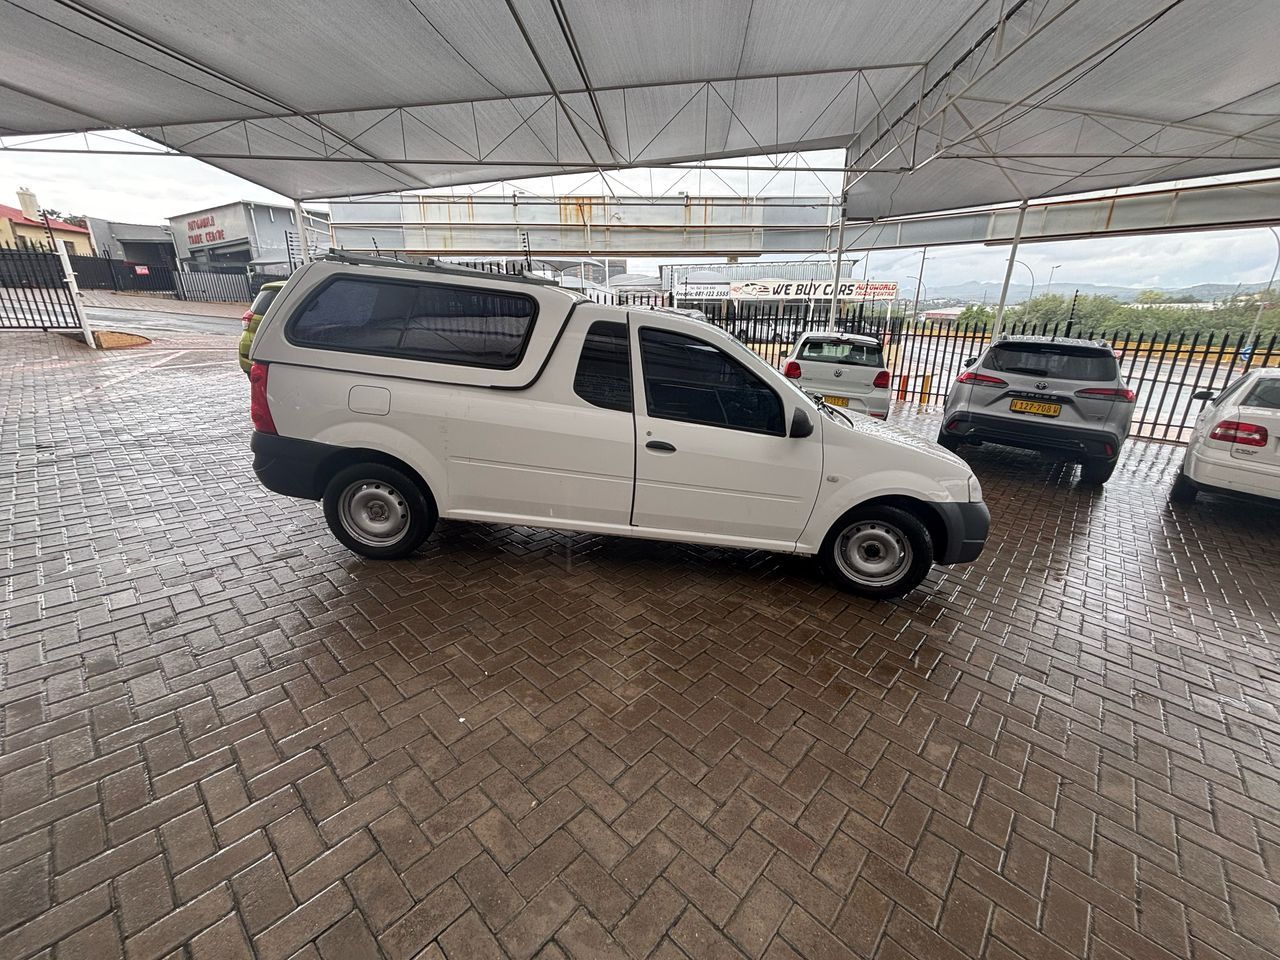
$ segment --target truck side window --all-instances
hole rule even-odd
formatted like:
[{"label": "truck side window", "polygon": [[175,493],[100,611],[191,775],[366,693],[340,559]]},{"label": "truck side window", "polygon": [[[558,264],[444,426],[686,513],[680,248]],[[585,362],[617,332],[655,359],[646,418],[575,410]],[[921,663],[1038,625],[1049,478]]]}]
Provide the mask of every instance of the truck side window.
[{"label": "truck side window", "polygon": [[653,417],[781,436],[785,436],[783,407],[780,397],[754,374],[715,346],[698,339],[669,331],[647,328],[641,330],[640,341],[648,415]]},{"label": "truck side window", "polygon": [[518,365],[534,324],[537,304],[529,297],[471,287],[386,281],[369,278],[338,277],[319,289],[285,329],[290,341],[303,346],[467,366],[510,369]]},{"label": "truck side window", "polygon": [[595,406],[629,413],[633,409],[627,324],[615,321],[595,321],[587,331],[574,380],[574,393]]}]

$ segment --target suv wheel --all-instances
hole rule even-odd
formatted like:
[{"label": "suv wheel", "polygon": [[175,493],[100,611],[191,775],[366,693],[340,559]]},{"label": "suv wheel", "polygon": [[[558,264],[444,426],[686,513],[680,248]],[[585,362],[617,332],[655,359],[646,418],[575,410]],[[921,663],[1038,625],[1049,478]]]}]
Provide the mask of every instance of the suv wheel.
[{"label": "suv wheel", "polygon": [[887,506],[874,505],[851,511],[835,524],[825,539],[819,555],[820,561],[828,575],[841,589],[874,599],[886,599],[902,596],[921,584],[932,566],[934,553],[931,535],[918,518],[903,509]]},{"label": "suv wheel", "polygon": [[431,533],[437,518],[436,509],[416,482],[400,470],[381,463],[362,463],[342,469],[328,482],[323,499],[325,516],[332,533],[346,547],[356,553],[372,559],[397,559],[411,555]]},{"label": "suv wheel", "polygon": [[959,439],[940,432],[937,439],[937,443],[949,451],[954,453],[959,450],[961,443]]},{"label": "suv wheel", "polygon": [[1080,482],[1089,485],[1103,485],[1112,477],[1117,460],[1091,460],[1081,463]]},{"label": "suv wheel", "polygon": [[1193,502],[1197,498],[1198,490],[1194,483],[1190,480],[1180,467],[1169,493],[1169,501],[1176,503],[1185,504]]}]

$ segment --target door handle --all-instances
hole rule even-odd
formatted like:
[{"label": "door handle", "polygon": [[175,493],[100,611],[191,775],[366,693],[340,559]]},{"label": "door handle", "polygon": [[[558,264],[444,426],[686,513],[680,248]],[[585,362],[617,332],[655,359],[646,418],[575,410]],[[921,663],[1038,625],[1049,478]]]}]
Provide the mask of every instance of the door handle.
[{"label": "door handle", "polygon": [[676,447],[668,442],[652,440],[646,443],[646,448],[660,452],[671,453],[676,452]]}]

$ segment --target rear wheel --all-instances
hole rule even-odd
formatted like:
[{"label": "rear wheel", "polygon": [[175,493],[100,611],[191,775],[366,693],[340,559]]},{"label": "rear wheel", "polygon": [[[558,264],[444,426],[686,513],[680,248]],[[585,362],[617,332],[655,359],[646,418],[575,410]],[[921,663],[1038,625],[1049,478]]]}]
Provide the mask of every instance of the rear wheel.
[{"label": "rear wheel", "polygon": [[844,590],[874,599],[886,599],[903,596],[922,582],[932,566],[934,553],[932,540],[926,527],[916,516],[900,508],[880,505],[854,509],[834,525],[824,541],[819,558],[828,576]]},{"label": "rear wheel", "polygon": [[1169,493],[1170,502],[1185,504],[1193,502],[1197,498],[1198,490],[1194,483],[1190,480],[1180,467]]},{"label": "rear wheel", "polygon": [[333,535],[350,550],[371,559],[397,559],[411,555],[431,533],[437,518],[434,505],[415,480],[396,468],[380,463],[362,463],[342,469],[328,482],[323,499],[326,519]]},{"label": "rear wheel", "polygon": [[1092,485],[1103,485],[1112,477],[1116,464],[1116,460],[1091,460],[1081,463],[1080,481],[1085,484]]},{"label": "rear wheel", "polygon": [[961,445],[960,440],[944,433],[940,432],[937,439],[937,443],[946,449],[952,452],[957,452]]}]

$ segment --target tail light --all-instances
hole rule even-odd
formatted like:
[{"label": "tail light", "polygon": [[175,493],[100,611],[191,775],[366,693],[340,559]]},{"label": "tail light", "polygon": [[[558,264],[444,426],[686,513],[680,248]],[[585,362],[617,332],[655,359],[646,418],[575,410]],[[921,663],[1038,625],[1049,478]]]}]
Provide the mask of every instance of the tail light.
[{"label": "tail light", "polygon": [[1125,388],[1085,388],[1075,392],[1075,396],[1083,398],[1096,398],[1127,402],[1136,402],[1136,395],[1133,390]]},{"label": "tail light", "polygon": [[1267,444],[1269,435],[1265,426],[1248,422],[1235,420],[1223,420],[1213,427],[1209,439],[1254,447],[1263,447]]},{"label": "tail light", "polygon": [[243,329],[247,330],[251,323],[254,314],[251,308],[244,312],[241,318]]},{"label": "tail light", "polygon": [[801,377],[801,368],[799,363],[794,360],[789,360],[785,365],[783,373],[787,378],[798,379]]},{"label": "tail light", "polygon": [[873,387],[879,389],[889,388],[891,381],[891,377],[888,370],[881,370],[876,375],[873,381]]},{"label": "tail light", "polygon": [[956,383],[970,383],[991,386],[1008,386],[1007,381],[1000,378],[971,371],[964,371],[957,379]]},{"label": "tail light", "polygon": [[249,376],[251,391],[251,417],[255,430],[262,433],[276,434],[277,430],[270,411],[267,395],[268,365],[258,362],[253,362],[250,369]]}]

